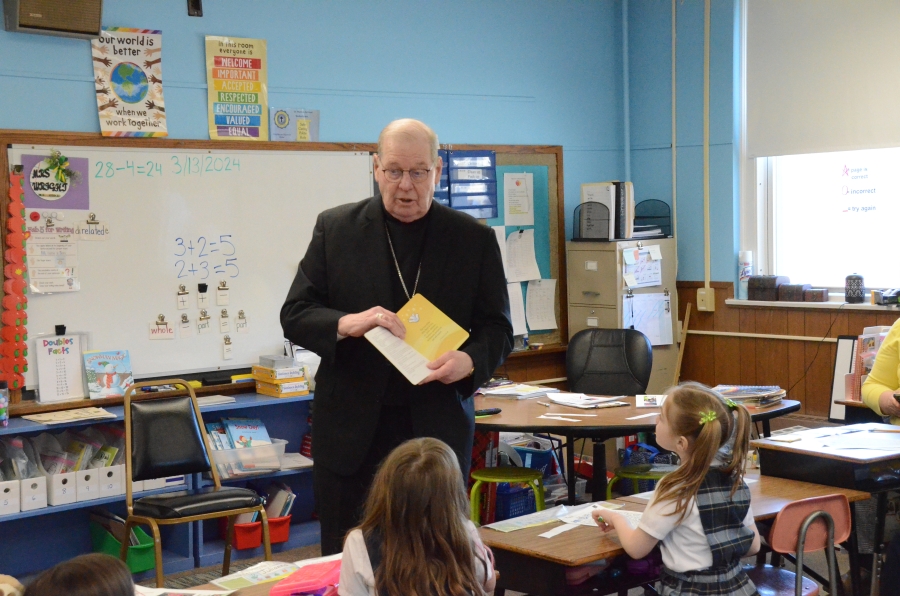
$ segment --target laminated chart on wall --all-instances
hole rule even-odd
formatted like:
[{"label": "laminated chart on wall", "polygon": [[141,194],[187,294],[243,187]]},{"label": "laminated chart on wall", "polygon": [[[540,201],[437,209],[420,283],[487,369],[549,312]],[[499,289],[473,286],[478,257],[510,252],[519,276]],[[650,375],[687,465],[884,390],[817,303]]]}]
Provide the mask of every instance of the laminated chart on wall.
[{"label": "laminated chart on wall", "polygon": [[672,325],[671,298],[668,292],[663,293],[627,294],[622,296],[623,304],[623,327],[635,329],[645,334],[653,346],[660,345],[671,345],[673,342]]},{"label": "laminated chart on wall", "polygon": [[623,261],[623,279],[626,286],[630,288],[636,288],[658,286],[662,284],[662,257],[659,244],[638,248],[625,248],[622,253]]},{"label": "laminated chart on wall", "polygon": [[267,93],[267,46],[265,40],[257,39],[205,36],[209,114],[208,119],[210,139],[237,139],[263,141],[268,140]]}]

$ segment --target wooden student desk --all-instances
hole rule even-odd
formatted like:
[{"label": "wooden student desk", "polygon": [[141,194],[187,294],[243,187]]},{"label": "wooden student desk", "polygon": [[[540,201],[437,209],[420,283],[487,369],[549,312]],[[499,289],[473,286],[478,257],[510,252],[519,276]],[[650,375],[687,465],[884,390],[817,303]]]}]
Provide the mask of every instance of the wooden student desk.
[{"label": "wooden student desk", "polygon": [[[578,586],[567,587],[565,580],[565,568],[582,565],[625,553],[615,533],[605,534],[592,527],[579,527],[548,539],[537,536],[557,525],[552,523],[507,533],[481,527],[480,533],[484,542],[493,549],[497,568],[500,574],[497,587],[546,596],[586,594],[599,587],[599,594],[613,593],[619,588],[617,580],[593,579]],[[762,476],[755,473],[746,476],[757,481],[748,484],[754,516],[757,521],[774,518],[787,503],[804,498],[838,493],[845,494],[851,502],[870,498],[869,493],[861,491]],[[622,503],[625,509],[639,511],[645,509],[648,500],[626,497],[612,501]],[[621,581],[636,586],[653,580],[630,577]]]},{"label": "wooden student desk", "polygon": [[[888,424],[868,423],[808,430],[798,434],[803,439],[793,442],[774,441],[770,438],[752,441],[751,445],[759,450],[761,469],[765,475],[788,479],[815,482],[837,487],[862,490],[872,493],[876,498],[876,518],[874,542],[876,553],[881,553],[884,540],[884,524],[887,512],[887,491],[900,489],[900,444],[892,440],[891,450],[851,449],[828,446],[829,438],[846,435],[851,440],[857,436],[868,439],[874,436],[884,436],[886,441],[896,438],[899,428]],[[859,579],[854,565],[852,578],[855,592]],[[851,545],[856,538],[855,531],[851,537]],[[870,431],[894,431],[882,434]]]},{"label": "wooden student desk", "polygon": [[[624,397],[616,400],[626,402],[628,406],[606,408],[582,409],[554,404],[545,398],[525,400],[511,400],[500,398],[492,398],[479,395],[475,397],[475,409],[498,408],[502,410],[500,414],[476,418],[476,427],[481,430],[494,431],[541,432],[564,436],[569,447],[566,451],[566,469],[570,504],[575,502],[574,450],[571,446],[576,438],[593,438],[594,484],[589,492],[595,495],[606,495],[606,459],[603,441],[642,432],[654,432],[658,416],[650,416],[629,420],[634,417],[659,412],[659,408],[636,408],[634,396]],[[800,401],[784,400],[769,407],[749,410],[754,422],[763,422],[763,436],[770,436],[770,419],[800,410]],[[578,418],[577,422],[539,418],[543,415],[552,415],[566,417],[566,414],[592,414],[596,416],[568,416],[573,419]],[[552,403],[549,408],[541,403]]]}]

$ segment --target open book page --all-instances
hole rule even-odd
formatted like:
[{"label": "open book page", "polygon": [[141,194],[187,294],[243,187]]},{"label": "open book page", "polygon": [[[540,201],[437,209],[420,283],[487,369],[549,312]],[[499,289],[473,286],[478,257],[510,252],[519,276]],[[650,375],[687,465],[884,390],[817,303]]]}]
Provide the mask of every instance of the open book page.
[{"label": "open book page", "polygon": [[427,368],[428,359],[404,341],[394,335],[387,329],[379,326],[368,331],[365,336],[412,384],[416,385],[426,378],[432,371]]}]

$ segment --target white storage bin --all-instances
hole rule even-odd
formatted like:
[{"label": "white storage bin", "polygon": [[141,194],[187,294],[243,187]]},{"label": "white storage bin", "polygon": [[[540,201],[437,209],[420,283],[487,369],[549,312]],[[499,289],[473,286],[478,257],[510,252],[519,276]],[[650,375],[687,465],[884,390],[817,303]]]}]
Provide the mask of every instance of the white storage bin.
[{"label": "white storage bin", "polygon": [[97,469],[99,476],[99,497],[114,496],[124,494],[125,490],[124,481],[125,465],[118,465]]},{"label": "white storage bin", "polygon": [[152,490],[156,490],[166,487],[165,478],[160,478],[158,479],[144,480],[143,490],[146,491]]},{"label": "white storage bin", "polygon": [[184,485],[185,483],[185,475],[180,475],[174,476],[167,477],[163,479],[166,487]]},{"label": "white storage bin", "polygon": [[[144,485],[144,481],[132,481],[132,493],[134,494],[145,490]],[[125,489],[124,484],[123,486],[123,492]],[[124,479],[124,472],[123,477]]]},{"label": "white storage bin", "polygon": [[76,478],[77,500],[80,502],[100,498],[99,470],[95,469],[89,469],[76,472]]},{"label": "white storage bin", "polygon": [[73,503],[77,501],[76,480],[76,472],[66,473],[51,475],[47,477],[47,497],[49,505],[55,506]]},{"label": "white storage bin", "polygon": [[0,515],[8,515],[20,512],[20,482],[17,480],[0,482]]},{"label": "white storage bin", "polygon": [[263,474],[280,470],[287,440],[272,438],[272,444],[252,447],[212,451],[213,460],[215,464],[230,464],[246,472],[255,473],[258,469],[258,473]]},{"label": "white storage bin", "polygon": [[46,477],[41,477],[25,479],[20,481],[20,510],[23,512],[47,507],[47,486]]}]

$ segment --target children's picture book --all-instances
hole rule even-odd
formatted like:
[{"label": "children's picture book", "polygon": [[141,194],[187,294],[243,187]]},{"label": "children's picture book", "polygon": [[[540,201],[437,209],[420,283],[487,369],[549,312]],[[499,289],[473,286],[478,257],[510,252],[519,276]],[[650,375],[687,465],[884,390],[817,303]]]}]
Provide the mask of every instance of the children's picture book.
[{"label": "children's picture book", "polygon": [[109,397],[122,397],[127,389],[134,384],[129,354],[127,350],[114,350],[110,351],[93,351],[84,353],[85,373],[87,378],[89,394],[91,399],[97,399]]},{"label": "children's picture book", "polygon": [[[232,418],[234,419],[223,419],[222,423],[235,449],[244,449],[255,448],[267,445],[272,445],[272,441],[263,422],[257,419]],[[247,459],[241,458],[241,462],[238,466],[240,470],[244,472],[268,469],[280,469],[280,462],[273,448],[254,451]]]}]

